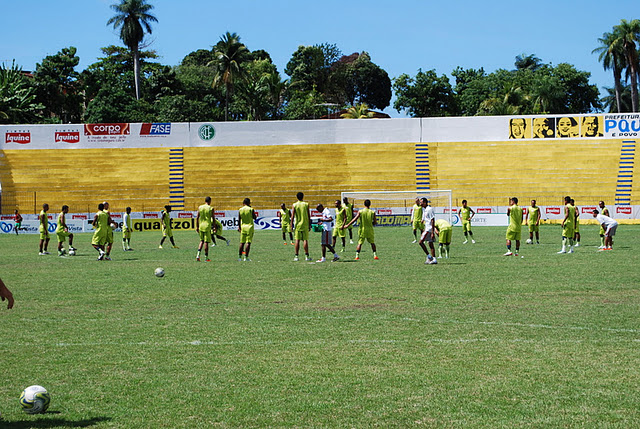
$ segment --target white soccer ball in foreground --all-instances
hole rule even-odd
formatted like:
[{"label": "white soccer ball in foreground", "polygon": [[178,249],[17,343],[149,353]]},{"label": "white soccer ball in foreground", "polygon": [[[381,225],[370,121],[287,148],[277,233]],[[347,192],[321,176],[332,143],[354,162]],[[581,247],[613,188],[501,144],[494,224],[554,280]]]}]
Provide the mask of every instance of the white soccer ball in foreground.
[{"label": "white soccer ball in foreground", "polygon": [[24,411],[29,414],[37,414],[46,412],[50,404],[51,396],[44,387],[37,385],[33,385],[25,388],[20,397],[20,403]]},{"label": "white soccer ball in foreground", "polygon": [[532,244],[532,240],[531,239],[527,239],[526,242],[526,244]]},{"label": "white soccer ball in foreground", "polygon": [[156,267],[154,274],[158,277],[163,277],[165,274],[164,269],[160,267],[158,267],[157,269]]},{"label": "white soccer ball in foreground", "polygon": [[76,254],[75,250],[69,250],[69,255],[71,256],[75,256]]}]

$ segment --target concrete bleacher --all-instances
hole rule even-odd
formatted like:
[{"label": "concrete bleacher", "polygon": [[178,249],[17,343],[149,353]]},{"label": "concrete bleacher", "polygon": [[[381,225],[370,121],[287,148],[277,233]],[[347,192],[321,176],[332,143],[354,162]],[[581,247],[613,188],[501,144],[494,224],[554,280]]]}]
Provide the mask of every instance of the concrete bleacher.
[{"label": "concrete bleacher", "polygon": [[185,207],[189,210],[195,210],[207,195],[212,197],[214,206],[218,209],[235,209],[240,207],[245,196],[251,198],[254,208],[278,208],[283,201],[288,206],[294,202],[298,191],[305,192],[305,200],[313,204],[321,202],[332,207],[334,199],[339,199],[342,191],[352,191],[377,189],[394,190],[404,190],[415,185],[413,144],[334,144],[324,145],[245,146],[241,147],[184,148]]},{"label": "concrete bleacher", "polygon": [[452,189],[454,199],[458,205],[462,199],[468,199],[473,205],[507,205],[508,196],[517,196],[523,203],[535,198],[540,205],[559,205],[563,196],[570,195],[581,204],[588,204],[601,199],[612,201],[615,194],[621,144],[619,140],[538,140],[516,141],[498,142],[459,142],[433,143],[429,145],[431,164],[431,181],[433,189]]},{"label": "concrete bleacher", "polygon": [[28,213],[38,212],[43,203],[48,203],[53,211],[58,211],[63,204],[69,205],[71,212],[94,212],[101,201],[109,201],[112,211],[124,211],[125,206],[131,206],[135,211],[160,210],[168,200],[168,148],[141,148],[139,149],[118,149],[40,150],[27,151],[21,150],[5,150],[3,161],[10,169],[2,168],[0,178],[3,188],[3,213],[12,213],[16,206],[21,212]]}]

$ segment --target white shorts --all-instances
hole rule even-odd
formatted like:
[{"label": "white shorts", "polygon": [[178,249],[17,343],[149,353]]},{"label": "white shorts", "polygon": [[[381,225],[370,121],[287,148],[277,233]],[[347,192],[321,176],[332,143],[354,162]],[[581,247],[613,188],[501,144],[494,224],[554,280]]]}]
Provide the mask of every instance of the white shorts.
[{"label": "white shorts", "polygon": [[324,245],[331,245],[332,243],[332,232],[331,230],[327,231],[323,230],[321,233],[321,244]]},{"label": "white shorts", "polygon": [[420,241],[424,242],[424,241],[432,243],[435,241],[435,234],[432,233],[432,229],[428,228],[430,229],[425,229],[421,236],[421,237]]},{"label": "white shorts", "polygon": [[619,224],[615,224],[615,225],[610,226],[606,229],[605,234],[605,236],[611,237],[615,235],[618,225]]}]

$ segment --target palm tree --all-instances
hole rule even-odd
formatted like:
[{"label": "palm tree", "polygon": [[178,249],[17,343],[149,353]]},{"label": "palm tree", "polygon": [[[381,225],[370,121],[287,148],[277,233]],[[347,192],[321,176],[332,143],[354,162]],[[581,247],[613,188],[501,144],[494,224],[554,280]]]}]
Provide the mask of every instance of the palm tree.
[{"label": "palm tree", "polygon": [[[605,87],[607,95],[601,98],[601,102],[605,110],[609,113],[630,112],[632,108],[631,103],[631,94],[629,85],[621,85],[621,89],[619,93],[616,89]],[[618,107],[618,97],[620,100],[620,104]]]},{"label": "palm tree", "polygon": [[592,51],[592,53],[599,53],[598,60],[603,63],[604,70],[612,69],[614,77],[615,101],[616,99],[617,112],[620,113],[622,104],[621,98],[622,90],[621,78],[622,76],[622,71],[625,67],[625,62],[624,51],[617,34],[607,32],[597,41],[602,45]]},{"label": "palm tree", "polygon": [[132,51],[134,62],[134,78],[136,99],[140,99],[140,58],[139,54],[140,46],[146,33],[152,34],[150,22],[158,22],[157,18],[148,12],[155,7],[147,3],[147,0],[120,0],[120,3],[111,5],[111,8],[118,13],[107,22],[107,25],[113,25],[114,29],[120,28],[120,38],[127,47]]},{"label": "palm tree", "polygon": [[214,55],[216,59],[209,64],[216,68],[216,73],[213,84],[213,88],[221,85],[225,85],[225,121],[229,120],[228,119],[229,101],[236,83],[240,79],[244,79],[246,74],[244,69],[240,66],[244,63],[251,60],[248,49],[244,44],[240,43],[240,37],[235,33],[231,33],[227,32],[216,45],[214,48]]},{"label": "palm tree", "polygon": [[363,103],[358,105],[349,107],[346,112],[341,114],[341,117],[345,119],[357,119],[372,118],[375,114],[369,110],[369,106],[365,103]]},{"label": "palm tree", "polygon": [[614,26],[614,33],[617,37],[615,43],[619,43],[622,47],[626,61],[627,71],[630,78],[632,102],[632,112],[638,112],[638,84],[639,58],[636,43],[640,38],[640,20],[636,19],[629,21],[622,19],[619,25]]},{"label": "palm tree", "polygon": [[537,57],[533,54],[528,55],[524,53],[517,56],[516,57],[515,65],[517,70],[528,70],[535,71],[542,67],[542,61]]},{"label": "palm tree", "polygon": [[38,112],[42,110],[44,106],[36,102],[36,92],[35,87],[31,86],[23,74],[22,69],[16,66],[14,61],[9,69],[0,63],[0,123],[10,123],[19,124],[34,123],[38,118]]}]

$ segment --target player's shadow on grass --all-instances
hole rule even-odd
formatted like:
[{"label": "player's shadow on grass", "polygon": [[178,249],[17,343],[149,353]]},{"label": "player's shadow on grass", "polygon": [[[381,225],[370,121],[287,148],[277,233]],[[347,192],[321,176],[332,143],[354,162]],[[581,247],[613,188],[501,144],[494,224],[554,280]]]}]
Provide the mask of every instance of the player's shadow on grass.
[{"label": "player's shadow on grass", "polygon": [[[72,420],[61,418],[43,419],[35,420],[29,419],[24,421],[14,422],[5,422],[0,420],[0,426],[4,429],[27,429],[31,428],[42,429],[62,427],[75,428],[82,428],[94,426],[100,423],[110,421],[110,417],[101,416],[88,419],[76,420]],[[59,412],[49,412],[45,414],[59,414]],[[36,419],[37,417],[32,418]]]}]

